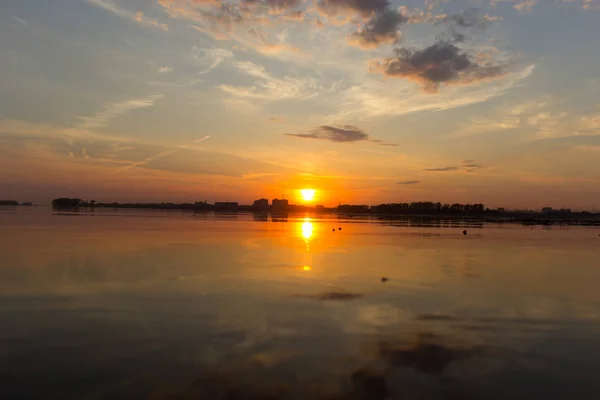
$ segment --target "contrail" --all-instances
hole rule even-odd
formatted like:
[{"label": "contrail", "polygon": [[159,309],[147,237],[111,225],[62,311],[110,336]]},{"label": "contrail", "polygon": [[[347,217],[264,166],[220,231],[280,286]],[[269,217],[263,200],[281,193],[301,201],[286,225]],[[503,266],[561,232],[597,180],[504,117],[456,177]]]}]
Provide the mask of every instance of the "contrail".
[{"label": "contrail", "polygon": [[200,143],[210,138],[210,134],[204,137],[193,142],[189,144],[177,146],[177,149],[168,150],[164,151],[153,156],[147,158],[139,162],[136,162],[119,169],[116,171],[117,173],[131,169],[148,163],[157,159],[159,159],[174,153],[179,150],[188,148],[195,144]]}]

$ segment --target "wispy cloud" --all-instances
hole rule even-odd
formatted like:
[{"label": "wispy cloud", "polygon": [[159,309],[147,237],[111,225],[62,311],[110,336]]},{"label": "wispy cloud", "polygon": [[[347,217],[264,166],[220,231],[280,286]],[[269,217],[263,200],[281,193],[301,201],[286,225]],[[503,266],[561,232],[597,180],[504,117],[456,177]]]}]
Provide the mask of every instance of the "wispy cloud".
[{"label": "wispy cloud", "polygon": [[76,118],[80,121],[78,125],[84,129],[92,129],[104,127],[108,125],[110,121],[119,116],[134,110],[153,106],[157,100],[161,98],[164,95],[161,94],[157,95],[151,95],[146,97],[128,100],[121,102],[103,104],[104,110],[95,114],[94,116],[88,117],[81,116]]},{"label": "wispy cloud", "polygon": [[463,160],[462,165],[466,172],[473,172],[476,170],[480,169],[485,168],[482,164],[476,163],[475,160]]},{"label": "wispy cloud", "polygon": [[402,181],[396,182],[396,184],[401,185],[414,185],[422,183],[420,182],[422,181],[412,180],[410,181]]},{"label": "wispy cloud", "polygon": [[164,67],[160,67],[158,70],[159,73],[169,73],[173,71],[173,68],[169,66],[162,66]]},{"label": "wispy cloud", "polygon": [[538,0],[490,0],[490,4],[493,8],[499,3],[504,3],[502,2],[510,3],[514,3],[512,7],[516,10],[520,12],[529,13],[533,11],[533,7],[538,3]]},{"label": "wispy cloud", "polygon": [[193,53],[192,57],[197,60],[203,63],[207,60],[211,63],[209,66],[199,72],[198,71],[198,75],[203,75],[208,73],[218,67],[222,63],[226,60],[234,57],[233,53],[226,49],[217,48],[211,49],[200,49],[194,47],[192,51]]},{"label": "wispy cloud", "polygon": [[270,101],[274,100],[293,99],[307,99],[318,95],[318,89],[315,79],[310,78],[290,77],[276,78],[269,74],[264,67],[248,61],[242,62],[235,62],[234,65],[241,73],[251,76],[257,79],[251,87],[227,85],[221,85],[220,88],[227,93],[239,97],[255,98]]},{"label": "wispy cloud", "polygon": [[333,119],[345,119],[351,116],[370,117],[395,116],[430,110],[436,111],[447,110],[474,104],[481,103],[502,95],[507,91],[518,86],[533,73],[535,66],[530,65],[517,72],[509,75],[494,82],[486,82],[479,86],[456,86],[450,87],[434,96],[428,95],[417,89],[404,85],[400,82],[382,81],[366,81],[344,90],[337,97],[341,108],[340,112],[329,117]]},{"label": "wispy cloud", "polygon": [[511,115],[507,115],[496,118],[480,117],[474,117],[458,130],[446,136],[449,138],[465,138],[479,135],[486,134],[513,129],[519,127],[521,119],[519,116]]},{"label": "wispy cloud", "polygon": [[141,161],[132,163],[126,166],[121,168],[116,171],[117,173],[121,172],[141,166],[145,165],[151,162],[167,156],[172,154],[180,150],[188,149],[210,138],[210,135],[208,135],[191,143],[184,145],[177,146],[176,148],[167,150],[164,151],[147,158]]},{"label": "wispy cloud", "polygon": [[460,169],[457,167],[450,166],[448,167],[444,167],[434,168],[424,169],[424,171],[431,172],[448,172],[457,171]]},{"label": "wispy cloud", "polygon": [[16,16],[13,16],[10,18],[17,22],[26,27],[28,27],[29,26],[27,22],[24,20]]},{"label": "wispy cloud", "polygon": [[111,0],[87,0],[88,3],[112,13],[122,18],[134,21],[141,25],[160,29],[168,32],[168,25],[157,20],[146,16],[141,12],[134,12],[126,9],[119,6]]}]

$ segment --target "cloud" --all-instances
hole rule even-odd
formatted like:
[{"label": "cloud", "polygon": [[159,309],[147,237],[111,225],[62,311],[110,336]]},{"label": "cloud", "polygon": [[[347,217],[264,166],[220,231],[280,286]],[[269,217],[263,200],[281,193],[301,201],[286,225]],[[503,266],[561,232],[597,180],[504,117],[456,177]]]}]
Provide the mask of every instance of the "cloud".
[{"label": "cloud", "polygon": [[475,160],[463,160],[462,165],[464,168],[473,169],[479,169],[484,168],[484,166],[480,164],[475,163]]},{"label": "cloud", "polygon": [[582,0],[582,8],[586,10],[589,10],[600,11],[600,0]]},{"label": "cloud", "polygon": [[485,28],[492,21],[497,21],[502,19],[501,17],[497,17],[486,15],[481,15],[479,8],[469,8],[460,14],[448,15],[442,17],[439,21],[450,24],[460,28],[468,28],[472,27],[481,28]]},{"label": "cloud", "polygon": [[80,122],[78,127],[85,129],[92,129],[104,127],[108,125],[110,121],[118,116],[134,110],[153,106],[157,100],[161,98],[163,95],[161,94],[157,95],[151,95],[146,97],[128,100],[121,102],[103,104],[104,110],[95,114],[93,117],[76,117]]},{"label": "cloud", "polygon": [[367,18],[372,17],[377,13],[387,10],[391,3],[387,0],[318,0],[317,5],[319,10],[323,15],[332,16],[342,14],[358,14],[363,17]]},{"label": "cloud", "polygon": [[420,83],[425,91],[432,93],[438,92],[440,85],[464,85],[476,83],[480,81],[498,78],[506,75],[506,67],[492,64],[488,61],[478,61],[452,43],[445,41],[441,41],[422,49],[399,48],[395,50],[396,56],[388,58],[382,61],[375,62],[371,65],[378,72],[390,77],[399,77]]},{"label": "cloud", "polygon": [[532,12],[533,6],[539,1],[537,0],[522,0],[513,6],[513,8],[521,12],[528,12],[526,13]]},{"label": "cloud", "polygon": [[164,67],[160,67],[158,70],[159,73],[169,73],[173,71],[173,68],[169,66],[162,66]]},{"label": "cloud", "polygon": [[136,12],[130,11],[121,7],[116,4],[111,0],[87,0],[88,3],[112,13],[122,18],[131,20],[145,26],[157,28],[168,32],[168,24],[160,23],[158,20],[147,17],[141,12]]},{"label": "cloud", "polygon": [[424,171],[431,172],[446,172],[457,171],[460,169],[457,167],[442,167],[438,168],[424,169]]},{"label": "cloud", "polygon": [[490,7],[495,7],[498,3],[505,2],[515,3],[512,7],[519,12],[528,13],[532,12],[533,8],[538,1],[539,0],[490,0]]},{"label": "cloud", "polygon": [[502,95],[511,89],[521,85],[522,81],[529,77],[535,71],[535,65],[528,65],[521,70],[510,74],[497,81],[484,82],[480,85],[466,85],[450,87],[434,96],[429,95],[421,91],[416,93],[414,88],[400,81],[392,82],[388,80],[367,80],[344,89],[336,97],[342,111],[328,117],[336,120],[360,117],[369,118],[384,116],[398,116],[416,112],[448,110],[484,102]]},{"label": "cloud", "polygon": [[311,78],[301,78],[291,77],[275,78],[267,72],[264,67],[249,61],[232,63],[241,73],[251,76],[257,79],[252,86],[246,87],[227,85],[221,85],[220,88],[229,94],[237,97],[262,99],[267,101],[291,99],[307,99],[318,95],[320,88],[316,85],[316,81]]},{"label": "cloud", "polygon": [[[226,49],[217,48],[213,49],[198,49],[194,48],[194,58],[199,59],[207,59],[212,60],[211,64],[203,70],[197,73],[200,75],[204,75],[218,67],[222,63],[226,60],[234,57],[233,53]],[[200,57],[198,53],[204,53],[204,57]]]},{"label": "cloud", "polygon": [[17,22],[26,27],[28,27],[29,26],[27,22],[24,20],[16,16],[13,16],[10,18]]},{"label": "cloud", "polygon": [[422,182],[420,181],[412,180],[414,181],[402,181],[396,182],[396,184],[401,185],[414,185],[419,184]]},{"label": "cloud", "polygon": [[349,37],[349,43],[358,45],[363,48],[376,48],[383,44],[393,44],[399,41],[401,37],[401,33],[399,32],[399,28],[402,24],[407,22],[408,18],[396,11],[392,10],[385,10],[376,14],[358,31]]},{"label": "cloud", "polygon": [[325,140],[338,143],[348,143],[360,141],[364,141],[369,139],[369,135],[358,128],[350,125],[328,126],[324,125],[315,129],[310,133],[302,134],[295,134],[287,133],[284,135],[301,138],[310,139]]},{"label": "cloud", "polygon": [[481,117],[477,116],[472,118],[464,123],[464,125],[457,131],[449,134],[448,137],[457,138],[464,138],[484,134],[488,134],[518,128],[521,122],[521,118],[517,115],[509,115],[496,118]]},{"label": "cloud", "polygon": [[293,9],[303,4],[305,2],[302,0],[243,0],[242,3],[243,5],[253,7],[262,7],[268,9],[269,13],[279,15],[291,9]]},{"label": "cloud", "polygon": [[371,139],[370,141],[374,143],[376,143],[382,146],[397,147],[399,146],[397,144],[385,142],[381,140],[377,139]]},{"label": "cloud", "polygon": [[186,145],[182,145],[178,146],[174,149],[166,150],[152,156],[148,157],[141,161],[132,163],[126,166],[121,168],[116,171],[117,173],[121,172],[147,164],[151,162],[167,156],[173,154],[179,150],[188,149],[192,146],[200,143],[210,138],[209,135],[194,141]]}]

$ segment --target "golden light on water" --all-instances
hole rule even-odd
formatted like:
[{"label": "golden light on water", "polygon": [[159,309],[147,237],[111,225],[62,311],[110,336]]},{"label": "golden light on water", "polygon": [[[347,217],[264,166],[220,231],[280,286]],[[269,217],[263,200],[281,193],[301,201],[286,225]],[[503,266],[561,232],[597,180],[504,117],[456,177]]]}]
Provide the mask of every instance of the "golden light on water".
[{"label": "golden light on water", "polygon": [[303,200],[307,202],[313,201],[315,199],[316,191],[315,189],[301,189],[300,192],[302,199]]},{"label": "golden light on water", "polygon": [[309,266],[305,266],[301,269],[303,269],[303,271],[310,271],[313,269]]},{"label": "golden light on water", "polygon": [[307,220],[302,223],[301,227],[301,231],[302,235],[306,241],[307,241],[312,238],[314,231],[312,222],[308,220]]}]

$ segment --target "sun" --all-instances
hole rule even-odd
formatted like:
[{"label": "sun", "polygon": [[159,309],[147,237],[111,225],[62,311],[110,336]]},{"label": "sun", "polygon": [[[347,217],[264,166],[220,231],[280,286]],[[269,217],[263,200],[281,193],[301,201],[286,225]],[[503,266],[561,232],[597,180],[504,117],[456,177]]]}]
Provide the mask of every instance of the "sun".
[{"label": "sun", "polygon": [[300,192],[301,196],[304,201],[312,201],[315,199],[316,191],[317,190],[311,189],[301,189]]}]

